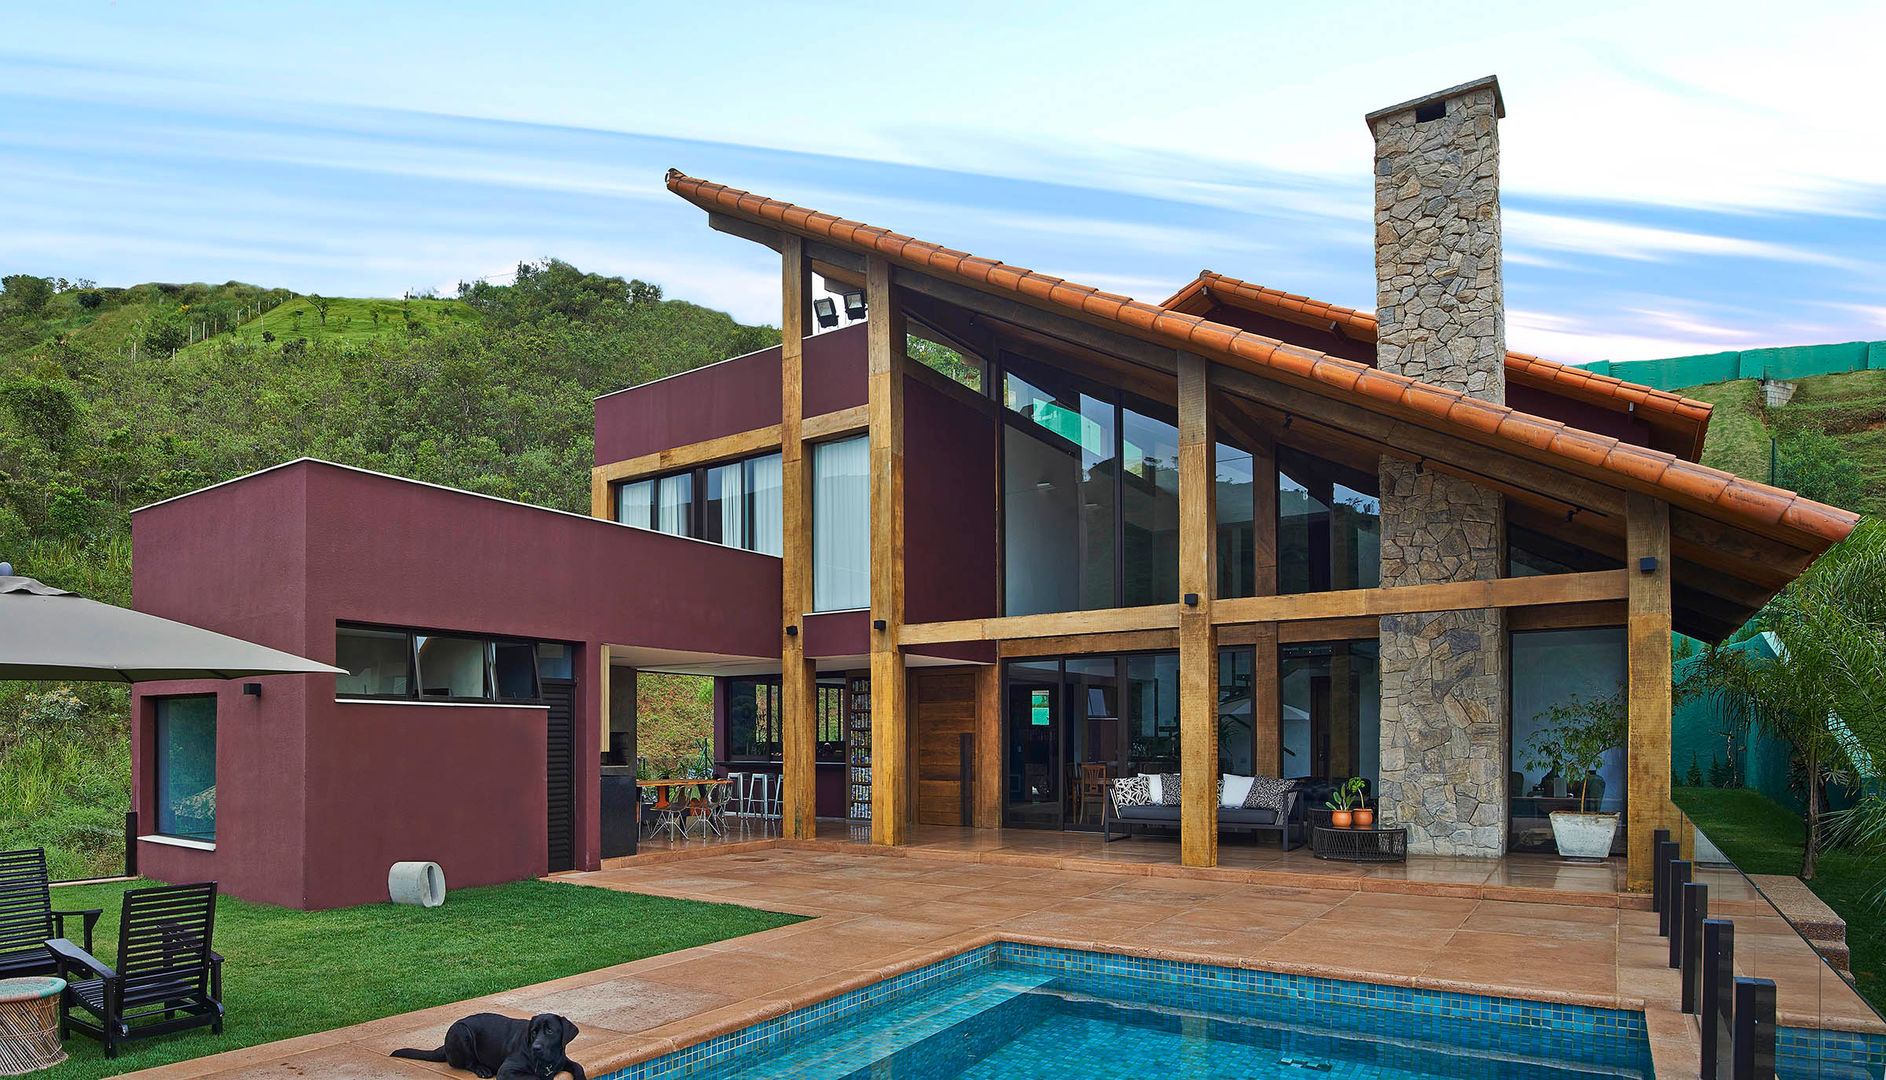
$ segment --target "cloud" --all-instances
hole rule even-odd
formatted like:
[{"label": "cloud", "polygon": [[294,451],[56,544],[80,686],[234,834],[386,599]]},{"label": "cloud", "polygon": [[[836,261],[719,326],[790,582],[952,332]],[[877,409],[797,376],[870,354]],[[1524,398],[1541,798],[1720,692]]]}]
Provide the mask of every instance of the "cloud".
[{"label": "cloud", "polygon": [[1636,261],[1667,261],[1676,255],[1750,259],[1811,264],[1840,268],[1853,268],[1854,260],[1788,245],[1584,217],[1575,217],[1522,210],[1503,210],[1501,225],[1505,239],[1525,256],[1526,246]]}]

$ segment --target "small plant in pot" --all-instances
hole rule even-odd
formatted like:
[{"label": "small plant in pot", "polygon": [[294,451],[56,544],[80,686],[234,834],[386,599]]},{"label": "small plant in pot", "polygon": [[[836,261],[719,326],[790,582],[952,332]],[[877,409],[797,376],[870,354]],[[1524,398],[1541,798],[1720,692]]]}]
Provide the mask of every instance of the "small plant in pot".
[{"label": "small plant in pot", "polygon": [[1366,827],[1372,823],[1372,810],[1361,808],[1364,780],[1359,777],[1351,777],[1333,787],[1326,806],[1331,812],[1331,826],[1337,828]]},{"label": "small plant in pot", "polygon": [[1534,716],[1542,726],[1527,739],[1528,769],[1555,769],[1579,795],[1579,809],[1554,811],[1549,815],[1558,852],[1564,858],[1600,860],[1609,855],[1620,817],[1616,812],[1601,812],[1587,801],[1606,754],[1624,744],[1628,731],[1628,706],[1622,684],[1609,695],[1582,699],[1575,693],[1566,701]]}]

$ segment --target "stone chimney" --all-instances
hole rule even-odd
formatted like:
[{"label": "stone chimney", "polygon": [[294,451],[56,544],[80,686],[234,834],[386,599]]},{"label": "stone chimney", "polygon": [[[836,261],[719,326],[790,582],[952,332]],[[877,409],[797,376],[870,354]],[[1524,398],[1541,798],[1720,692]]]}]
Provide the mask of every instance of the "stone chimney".
[{"label": "stone chimney", "polygon": [[1484,400],[1504,404],[1504,336],[1497,122],[1505,114],[1497,80],[1491,76],[1368,114],[1367,120],[1375,139],[1375,240],[1378,322],[1377,367],[1463,392]]},{"label": "stone chimney", "polygon": [[[1503,404],[1505,396],[1497,124],[1504,111],[1497,82],[1490,77],[1368,114],[1375,141],[1378,368]],[[1505,852],[1508,773],[1508,650],[1503,610],[1481,609],[1383,617],[1380,626],[1381,719],[1378,799],[1387,818],[1408,826],[1411,853],[1496,857]],[[1502,577],[1506,562],[1503,501],[1498,493],[1396,456],[1380,458],[1381,585],[1391,587]]]}]

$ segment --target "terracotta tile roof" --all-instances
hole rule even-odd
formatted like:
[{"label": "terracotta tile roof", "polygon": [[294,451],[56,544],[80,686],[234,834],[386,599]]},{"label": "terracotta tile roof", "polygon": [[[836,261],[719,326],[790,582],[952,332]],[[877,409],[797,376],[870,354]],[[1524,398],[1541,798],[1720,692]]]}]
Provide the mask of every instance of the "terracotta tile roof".
[{"label": "terracotta tile roof", "polygon": [[1858,515],[1652,449],[1641,447],[1313,350],[1031,271],[692,177],[670,169],[665,180],[669,190],[701,208],[824,241],[984,291],[1015,296],[1037,307],[1098,324],[1165,346],[1196,352],[1227,364],[1307,388],[1327,396],[1559,467],[1621,489],[1651,494],[1714,519],[1817,552],[1848,535]]},{"label": "terracotta tile roof", "polygon": [[[1666,445],[1684,447],[1687,460],[1699,459],[1712,409],[1710,404],[1530,355],[1508,351],[1505,370],[1509,381],[1600,407],[1632,412],[1638,419],[1671,435]],[[1377,339],[1376,315],[1318,301],[1203,270],[1196,279],[1162,303],[1161,307],[1204,315],[1217,302],[1319,329],[1339,328],[1345,336],[1372,343]]]}]

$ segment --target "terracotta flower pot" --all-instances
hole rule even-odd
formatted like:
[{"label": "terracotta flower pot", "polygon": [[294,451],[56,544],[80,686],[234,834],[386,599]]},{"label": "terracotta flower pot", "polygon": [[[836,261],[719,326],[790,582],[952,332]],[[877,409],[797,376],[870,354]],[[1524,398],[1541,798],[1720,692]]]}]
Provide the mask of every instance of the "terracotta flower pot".
[{"label": "terracotta flower pot", "polygon": [[1336,810],[1331,812],[1331,825],[1335,828],[1352,828],[1352,812],[1348,810]]},{"label": "terracotta flower pot", "polygon": [[1353,813],[1353,825],[1358,828],[1371,828],[1373,823],[1374,811],[1370,808],[1357,808]]}]

